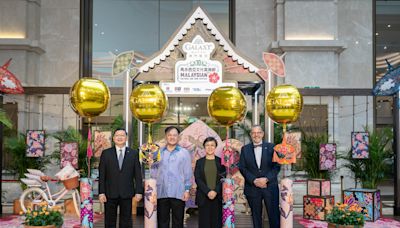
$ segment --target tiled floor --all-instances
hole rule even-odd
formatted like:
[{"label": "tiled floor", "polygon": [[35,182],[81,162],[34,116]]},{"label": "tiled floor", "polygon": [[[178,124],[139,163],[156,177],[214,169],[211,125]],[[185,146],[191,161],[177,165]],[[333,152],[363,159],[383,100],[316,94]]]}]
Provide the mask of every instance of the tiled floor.
[{"label": "tiled floor", "polygon": [[[237,214],[235,218],[236,220],[235,227],[240,228],[253,228],[252,224],[251,217],[250,215],[242,214]],[[185,226],[187,228],[197,228],[198,226],[198,219],[197,215],[191,215],[187,220]],[[143,228],[144,226],[144,220],[143,216],[134,216],[133,221],[133,228]],[[104,226],[104,220],[100,221],[100,222],[96,223],[94,227],[97,228],[103,228]],[[304,227],[294,221],[295,222],[293,227],[297,228]],[[269,221],[265,221],[265,223],[264,228],[268,228],[269,227],[268,222]]]}]

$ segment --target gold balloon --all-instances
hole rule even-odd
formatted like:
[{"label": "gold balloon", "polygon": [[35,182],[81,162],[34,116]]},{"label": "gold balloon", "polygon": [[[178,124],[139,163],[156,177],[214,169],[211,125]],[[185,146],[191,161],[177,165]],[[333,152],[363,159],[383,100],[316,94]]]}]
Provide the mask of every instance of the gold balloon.
[{"label": "gold balloon", "polygon": [[269,92],[265,103],[267,112],[269,117],[276,122],[285,124],[287,123],[296,121],[300,115],[301,111],[302,111],[303,101],[302,97],[297,88],[291,85],[280,85],[275,87]]},{"label": "gold balloon", "polygon": [[79,115],[83,117],[89,117],[89,118],[97,116],[104,112],[107,108],[110,98],[110,93],[108,88],[106,84],[99,79],[91,78],[81,78],[71,87],[70,94],[70,103],[73,110]]},{"label": "gold balloon", "polygon": [[130,99],[130,108],[135,118],[136,118],[143,122],[149,123],[153,123],[159,121],[163,116],[167,109],[168,104],[168,100],[166,95],[158,85],[150,84],[143,84],[134,88],[131,94]]},{"label": "gold balloon", "polygon": [[243,119],[247,111],[246,106],[246,101],[245,97],[241,91],[234,87],[227,86],[223,87],[219,87],[213,91],[208,99],[208,112],[210,116],[222,125],[226,126],[230,126],[234,124],[234,123]]}]

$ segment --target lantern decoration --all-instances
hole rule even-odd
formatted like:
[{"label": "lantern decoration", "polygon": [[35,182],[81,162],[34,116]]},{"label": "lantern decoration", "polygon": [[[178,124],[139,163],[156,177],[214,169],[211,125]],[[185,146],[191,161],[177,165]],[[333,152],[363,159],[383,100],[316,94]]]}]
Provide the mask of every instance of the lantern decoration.
[{"label": "lantern decoration", "polygon": [[235,203],[234,192],[234,181],[232,177],[234,169],[230,169],[233,167],[235,160],[235,155],[234,150],[230,148],[228,137],[229,127],[235,123],[242,120],[245,117],[247,109],[247,105],[244,94],[237,88],[227,86],[225,87],[219,87],[213,91],[208,99],[208,113],[217,122],[226,127],[226,143],[221,157],[222,163],[227,169],[227,176],[223,181],[223,212],[222,223],[224,228],[233,227],[235,226],[234,208]]},{"label": "lantern decoration", "polygon": [[161,158],[159,145],[153,144],[151,132],[152,124],[161,120],[167,110],[168,100],[166,95],[158,85],[150,84],[143,84],[134,88],[130,97],[130,108],[134,117],[143,122],[147,123],[148,127],[148,139],[147,143],[140,146],[140,150],[139,157],[145,168],[145,182],[144,180],[145,192],[144,201],[145,227],[157,227],[157,188],[156,179],[150,177],[150,170],[151,166],[159,162]]},{"label": "lantern decoration", "polygon": [[10,94],[23,94],[24,90],[20,82],[13,73],[8,70],[8,66],[10,65],[12,59],[9,59],[4,65],[0,67],[0,91],[1,93]]},{"label": "lantern decoration", "polygon": [[91,141],[91,124],[92,118],[98,116],[106,110],[108,106],[110,98],[110,91],[106,84],[101,80],[93,78],[82,78],[73,84],[70,91],[70,101],[71,107],[79,116],[88,118],[88,131],[87,162],[87,178],[81,178],[81,193],[82,197],[81,212],[81,227],[93,227],[93,203],[92,182],[90,173],[91,169],[90,161],[93,155]]}]

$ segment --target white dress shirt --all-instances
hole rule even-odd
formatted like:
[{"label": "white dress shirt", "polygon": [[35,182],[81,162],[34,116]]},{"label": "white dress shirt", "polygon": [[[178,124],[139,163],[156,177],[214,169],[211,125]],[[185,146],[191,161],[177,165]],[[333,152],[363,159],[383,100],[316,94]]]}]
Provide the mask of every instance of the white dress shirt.
[{"label": "white dress shirt", "polygon": [[114,146],[116,147],[117,158],[119,158],[120,152],[122,149],[122,155],[124,158],[126,147],[119,148],[118,146]]},{"label": "white dress shirt", "polygon": [[262,144],[261,146],[255,147],[254,150],[256,161],[258,168],[262,167],[261,166],[262,152]]}]

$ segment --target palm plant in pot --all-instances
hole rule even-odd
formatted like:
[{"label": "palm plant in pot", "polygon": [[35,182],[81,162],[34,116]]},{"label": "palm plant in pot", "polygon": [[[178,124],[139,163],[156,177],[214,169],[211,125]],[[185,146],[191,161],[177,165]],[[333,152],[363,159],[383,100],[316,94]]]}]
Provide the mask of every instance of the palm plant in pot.
[{"label": "palm plant in pot", "polygon": [[[16,136],[6,137],[4,143],[4,147],[5,153],[9,153],[11,160],[8,170],[16,174],[16,178],[18,180],[24,177],[24,173],[26,172],[28,168],[33,169],[44,170],[46,165],[50,163],[50,156],[45,156],[36,158],[26,157],[26,135],[19,132]],[[20,207],[19,199],[14,199],[14,213],[19,213]],[[27,187],[21,181],[21,188],[24,189]]]},{"label": "palm plant in pot", "polygon": [[369,159],[356,159],[352,158],[352,153],[351,149],[345,156],[339,157],[347,161],[344,167],[348,168],[354,174],[355,182],[360,181],[363,188],[376,189],[379,183],[380,183],[387,178],[392,170],[394,159],[394,154],[391,146],[393,139],[393,134],[392,129],[388,128],[377,130],[369,134]]}]

